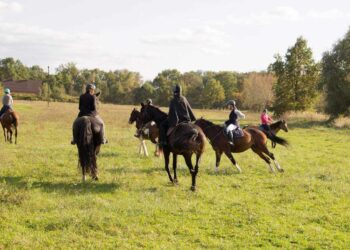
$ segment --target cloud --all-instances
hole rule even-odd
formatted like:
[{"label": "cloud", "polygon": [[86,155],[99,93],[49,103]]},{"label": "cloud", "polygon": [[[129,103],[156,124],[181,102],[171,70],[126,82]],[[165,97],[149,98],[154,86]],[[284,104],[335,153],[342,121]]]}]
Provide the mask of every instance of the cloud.
[{"label": "cloud", "polygon": [[150,45],[165,46],[170,46],[174,47],[181,46],[189,46],[193,47],[198,48],[202,51],[208,54],[222,54],[223,50],[228,48],[232,45],[229,40],[231,38],[224,32],[211,26],[201,26],[203,27],[185,28],[181,29],[174,33],[168,34],[151,35],[140,39],[142,43]]},{"label": "cloud", "polygon": [[6,11],[21,12],[23,10],[23,6],[19,3],[15,2],[7,3],[9,2],[0,1],[0,12],[2,11]]},{"label": "cloud", "polygon": [[268,24],[279,21],[291,22],[298,21],[302,19],[300,14],[299,11],[291,7],[287,6],[280,6],[270,10],[258,12],[253,12],[251,13],[247,16],[243,17],[229,16],[227,19],[229,23],[238,24],[248,25],[253,24]]},{"label": "cloud", "polygon": [[314,19],[334,20],[341,19],[346,19],[350,18],[350,12],[345,12],[341,10],[337,9],[330,9],[328,10],[312,10],[308,11],[307,16]]}]

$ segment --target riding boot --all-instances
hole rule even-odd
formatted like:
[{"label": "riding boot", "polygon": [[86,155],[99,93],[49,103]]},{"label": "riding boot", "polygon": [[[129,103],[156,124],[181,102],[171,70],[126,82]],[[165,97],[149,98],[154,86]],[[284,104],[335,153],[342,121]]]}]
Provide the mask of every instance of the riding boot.
[{"label": "riding boot", "polygon": [[234,146],[234,140],[233,131],[229,131],[228,136],[229,134],[229,144],[232,146]]}]

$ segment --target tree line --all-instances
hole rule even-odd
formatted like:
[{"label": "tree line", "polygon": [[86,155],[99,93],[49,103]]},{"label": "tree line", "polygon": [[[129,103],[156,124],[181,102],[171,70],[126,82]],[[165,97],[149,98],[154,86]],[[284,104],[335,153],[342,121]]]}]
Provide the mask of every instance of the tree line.
[{"label": "tree line", "polygon": [[102,93],[100,99],[105,102],[120,104],[136,104],[151,98],[156,105],[167,106],[172,96],[172,88],[177,84],[181,84],[184,93],[194,108],[221,108],[227,100],[233,99],[237,101],[241,108],[259,111],[265,108],[273,110],[277,116],[290,111],[302,111],[310,109],[315,109],[329,113],[332,120],[341,115],[350,116],[350,29],[333,47],[331,51],[325,52],[320,62],[315,62],[311,49],[303,37],[298,38],[293,46],[289,48],[284,56],[277,54],[273,63],[269,65],[267,71],[242,73],[233,71],[192,71],[182,73],[175,69],[169,69],[161,71],[152,81],[143,81],[141,73],[125,70],[105,71],[98,69],[78,69],[75,63],[69,63],[60,65],[53,74],[49,74],[37,65],[29,67],[24,65],[21,61],[10,58],[0,59],[0,81],[29,79],[40,80],[44,82],[40,99],[50,99],[62,101],[75,100],[83,91],[87,83],[95,83]]}]

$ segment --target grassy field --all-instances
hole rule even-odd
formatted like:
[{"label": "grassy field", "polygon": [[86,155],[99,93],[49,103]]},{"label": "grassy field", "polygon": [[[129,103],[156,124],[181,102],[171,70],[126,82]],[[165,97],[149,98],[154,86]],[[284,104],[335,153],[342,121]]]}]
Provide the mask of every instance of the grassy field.
[{"label": "grassy field", "polygon": [[[182,158],[179,163],[179,186],[169,184],[163,165],[163,158],[142,157],[137,154],[138,141],[133,137],[135,128],[127,123],[132,106],[101,105],[101,115],[106,120],[109,144],[104,146],[98,159],[101,181],[82,184],[80,172],[77,168],[77,148],[70,145],[71,135],[71,125],[77,113],[77,104],[51,103],[49,108],[45,102],[16,102],[16,108],[20,115],[20,121],[18,145],[4,144],[2,136],[0,142],[0,249],[23,248],[32,249],[57,248],[61,249],[74,248],[94,249],[109,248],[135,249],[139,248],[160,249],[196,249],[207,248],[234,249],[238,248],[333,249],[350,248],[350,163],[349,152],[350,130],[325,127],[322,121],[310,121],[299,117],[289,120],[290,132],[279,134],[289,140],[292,146],[288,149],[277,146],[273,151],[286,173],[273,175],[269,172],[266,164],[256,155],[250,151],[235,156],[243,172],[239,175],[226,158],[222,160],[219,173],[214,173],[215,157],[209,142],[199,171],[196,194],[190,191],[190,176]],[[207,111],[195,110],[196,115],[221,123],[228,115],[227,111]],[[257,114],[248,114],[248,119],[241,124],[257,124]],[[155,148],[148,142],[148,148],[151,152]]]}]

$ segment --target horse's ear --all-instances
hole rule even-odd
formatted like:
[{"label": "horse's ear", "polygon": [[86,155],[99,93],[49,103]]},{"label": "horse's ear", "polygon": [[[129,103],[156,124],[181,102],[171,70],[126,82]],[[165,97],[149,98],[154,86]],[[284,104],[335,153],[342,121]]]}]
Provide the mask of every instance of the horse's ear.
[{"label": "horse's ear", "polygon": [[136,111],[136,108],[133,108],[133,111]]},{"label": "horse's ear", "polygon": [[146,105],[142,102],[140,103],[142,108],[143,107]]}]

